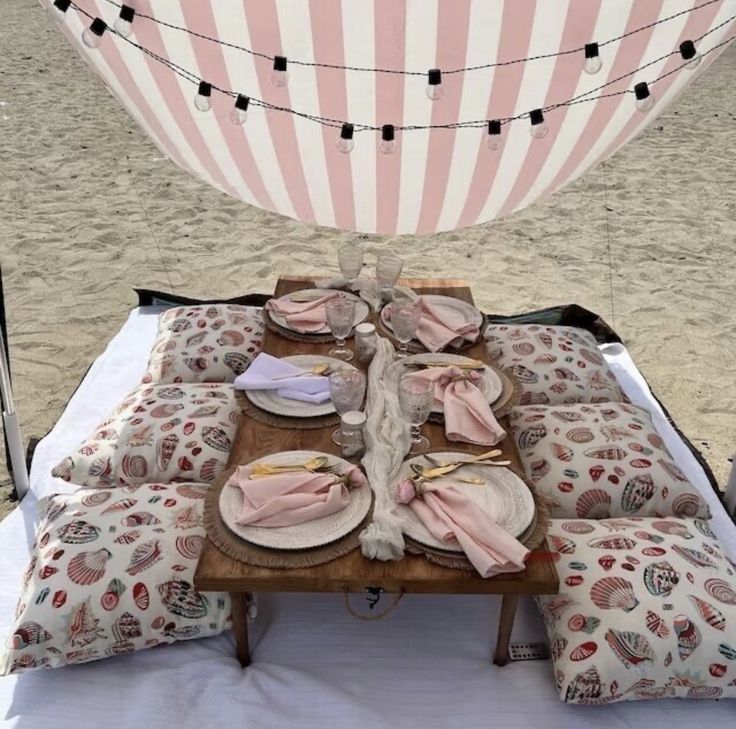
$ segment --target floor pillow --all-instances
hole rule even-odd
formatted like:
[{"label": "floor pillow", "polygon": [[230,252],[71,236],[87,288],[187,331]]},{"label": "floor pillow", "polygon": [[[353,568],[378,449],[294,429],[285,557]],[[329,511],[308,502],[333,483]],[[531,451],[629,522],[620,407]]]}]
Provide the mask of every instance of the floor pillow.
[{"label": "floor pillow", "polygon": [[492,363],[512,371],[522,386],[521,404],[557,404],[582,402],[589,403],[612,401],[621,402],[627,399],[597,347],[596,339],[586,330],[572,327],[532,325],[488,325],[485,332],[488,353]]},{"label": "floor pillow", "polygon": [[673,697],[690,698],[736,698],[736,564],[728,559],[706,520],[667,518],[636,518],[596,520],[552,520],[548,539],[559,555],[557,569],[560,579],[560,594],[537,598],[548,632],[560,700],[578,704],[602,704],[619,701]]},{"label": "floor pillow", "polygon": [[263,333],[262,309],[229,304],[186,306],[169,309],[160,315],[158,333],[152,349],[143,382],[156,384],[204,382],[231,382],[245,370],[261,349]]},{"label": "floor pillow", "polygon": [[82,486],[95,487],[123,486],[151,482],[169,483],[176,480],[209,482],[215,479],[225,466],[240,416],[232,384],[191,384],[143,386],[134,391],[93,432],[74,454],[63,459],[52,471],[52,475]]},{"label": "floor pillow", "polygon": [[525,470],[550,508],[552,517],[602,518],[633,515],[647,516],[710,517],[708,505],[675,464],[661,437],[656,433],[648,410],[626,403],[518,406],[510,415],[511,430]]},{"label": "floor pillow", "polygon": [[121,493],[119,489],[82,489],[71,495],[54,495],[43,501],[43,513],[26,573],[13,629],[0,660],[0,675],[39,668],[86,662],[182,640],[216,635],[230,626],[230,601],[227,593],[200,593],[193,587],[193,578],[205,536],[202,518],[206,484],[183,483],[175,485],[149,484],[132,487]]}]

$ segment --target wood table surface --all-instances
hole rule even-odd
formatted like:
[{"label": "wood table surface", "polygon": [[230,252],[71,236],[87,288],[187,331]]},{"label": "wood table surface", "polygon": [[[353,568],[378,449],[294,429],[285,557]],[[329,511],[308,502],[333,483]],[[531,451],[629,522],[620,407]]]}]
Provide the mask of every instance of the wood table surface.
[{"label": "wood table surface", "polygon": [[[377,586],[389,592],[520,595],[558,593],[558,576],[546,542],[532,554],[525,569],[521,572],[484,579],[475,572],[442,567],[431,563],[422,556],[407,555],[400,561],[383,562],[365,559],[359,549],[323,565],[297,569],[272,569],[252,566],[228,557],[207,539],[196,571],[195,584],[199,590],[241,592],[330,592],[359,591]],[[242,417],[227,466],[244,464],[263,456],[286,450],[316,450],[340,456],[340,449],[331,440],[332,426],[320,429],[292,430],[274,427]],[[454,279],[402,279],[401,283],[422,294],[442,294],[473,303],[472,295],[465,281]],[[325,354],[334,345],[294,342],[266,329],[263,342],[263,351],[278,357],[296,354]],[[447,441],[442,424],[427,423],[422,429],[436,451],[450,450],[478,454],[488,448]],[[314,286],[314,277],[282,277],[278,282],[275,296]],[[512,439],[507,437],[498,447],[503,449],[503,456],[520,469],[519,457]],[[480,341],[462,354],[484,361],[488,360],[484,341]],[[503,419],[501,423],[508,430],[508,423]]]}]

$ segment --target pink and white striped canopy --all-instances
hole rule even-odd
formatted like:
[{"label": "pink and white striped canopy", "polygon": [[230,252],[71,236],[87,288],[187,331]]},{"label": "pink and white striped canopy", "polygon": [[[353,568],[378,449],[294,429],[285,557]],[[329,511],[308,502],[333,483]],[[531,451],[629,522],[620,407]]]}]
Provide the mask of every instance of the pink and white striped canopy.
[{"label": "pink and white striped canopy", "polygon": [[[271,84],[272,62],[136,16],[132,40],[212,84],[299,111],[360,124],[428,125],[508,117],[584,94],[677,49],[682,41],[707,35],[696,45],[701,55],[736,32],[728,18],[736,14],[736,0],[723,0],[704,5],[705,0],[124,0],[142,14],[272,56],[332,64],[418,71],[455,68],[548,54],[614,38],[646,26],[651,26],[602,48],[603,70],[592,76],[583,71],[583,52],[443,76],[444,97],[434,102],[426,98],[426,77],[289,65],[289,85],[278,89]],[[549,133],[542,139],[531,139],[528,118],[503,126],[503,146],[495,152],[486,148],[484,128],[399,131],[394,154],[379,154],[376,131],[356,131],[354,152],[344,155],[335,148],[339,130],[281,111],[251,107],[243,127],[229,122],[232,99],[213,91],[211,112],[198,112],[192,103],[197,87],[112,33],[104,33],[97,51],[82,46],[79,36],[90,20],[71,7],[59,25],[159,148],[183,169],[247,203],[312,223],[370,233],[431,233],[489,221],[522,208],[566,184],[609,156],[644,128],[723,50],[708,54],[696,71],[681,70],[650,86],[657,105],[648,114],[636,111],[632,94],[597,98],[661,76],[684,63],[676,54],[593,95],[593,100],[548,112]],[[120,8],[109,0],[74,0],[79,7],[112,25]],[[705,6],[660,24],[655,21],[701,5]]]}]

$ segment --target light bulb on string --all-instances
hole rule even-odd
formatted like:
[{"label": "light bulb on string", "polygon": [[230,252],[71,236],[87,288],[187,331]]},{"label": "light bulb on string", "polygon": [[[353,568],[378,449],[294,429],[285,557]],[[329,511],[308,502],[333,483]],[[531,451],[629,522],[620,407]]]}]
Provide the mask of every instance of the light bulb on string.
[{"label": "light bulb on string", "polygon": [[394,125],[388,124],[382,125],[381,135],[381,139],[379,143],[379,151],[384,154],[388,155],[393,153],[395,149],[395,129]]},{"label": "light bulb on string", "polygon": [[230,113],[230,120],[235,124],[241,125],[246,121],[247,115],[247,110],[249,105],[250,99],[249,97],[241,94],[239,94],[236,99],[233,107]]},{"label": "light bulb on string", "polygon": [[53,4],[49,7],[57,18],[65,14],[71,5],[71,0],[54,0]]},{"label": "light bulb on string", "polygon": [[634,87],[634,91],[636,99],[635,104],[636,109],[642,112],[648,112],[653,108],[655,100],[650,91],[647,82],[639,82]]},{"label": "light bulb on string", "polygon": [[198,87],[198,92],[194,99],[194,104],[197,110],[203,112],[208,112],[211,108],[211,94],[212,88],[210,83],[201,80]]},{"label": "light bulb on string", "polygon": [[502,141],[501,132],[501,120],[489,120],[487,125],[486,144],[489,150],[494,151],[500,149]]},{"label": "light bulb on string", "polygon": [[283,56],[274,56],[273,70],[271,76],[271,82],[274,87],[285,87],[288,83],[287,62],[287,58]]},{"label": "light bulb on string", "polygon": [[444,93],[444,89],[442,85],[442,74],[440,69],[436,68],[429,70],[427,75],[428,81],[425,91],[429,99],[435,101],[441,98]]},{"label": "light bulb on string", "polygon": [[354,126],[349,123],[343,123],[341,130],[340,135],[337,141],[337,149],[341,152],[346,154],[351,152],[354,148]]},{"label": "light bulb on string", "polygon": [[120,9],[120,12],[114,23],[114,30],[123,37],[127,38],[132,34],[133,28],[132,24],[135,14],[134,8],[123,4]]},{"label": "light bulb on string", "polygon": [[104,34],[107,28],[107,24],[100,18],[95,18],[90,25],[82,34],[82,41],[84,45],[91,49],[97,49],[99,46],[101,38]]},{"label": "light bulb on string", "polygon": [[547,123],[546,123],[542,109],[535,109],[530,112],[529,116],[531,125],[530,128],[530,133],[533,138],[540,139],[546,136],[549,130]]},{"label": "light bulb on string", "polygon": [[584,53],[585,57],[584,68],[585,72],[592,75],[598,73],[602,67],[602,60],[600,56],[598,43],[593,42],[585,45]]},{"label": "light bulb on string", "polygon": [[698,53],[692,40],[687,40],[680,44],[679,49],[682,58],[686,61],[685,68],[691,70],[693,70],[699,66],[702,58]]}]

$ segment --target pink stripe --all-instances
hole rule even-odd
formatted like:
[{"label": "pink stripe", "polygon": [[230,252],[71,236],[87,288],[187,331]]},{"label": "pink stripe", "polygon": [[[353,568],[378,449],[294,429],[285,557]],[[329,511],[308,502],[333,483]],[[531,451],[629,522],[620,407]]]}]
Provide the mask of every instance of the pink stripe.
[{"label": "pink stripe", "polygon": [[[621,103],[633,103],[627,94],[621,96],[601,99],[585,105],[593,107],[579,139],[553,180],[539,197],[541,197],[556,189],[569,180],[606,128]],[[638,32],[621,41],[607,77],[601,79],[601,85],[623,75],[640,66],[650,41],[653,28]],[[649,0],[645,2],[633,2],[625,31],[626,33],[655,21],[659,16],[664,0]],[[605,87],[601,93],[614,93],[630,87],[633,83],[633,77],[629,77]],[[606,65],[610,62],[611,47],[600,48]]]},{"label": "pink stripe", "polygon": [[[193,99],[196,93],[196,87],[192,84],[191,97],[185,97],[173,72],[159,62],[146,55],[146,60],[152,76],[166,105],[184,137],[215,185],[234,197],[240,198],[238,191],[231,185],[212,155],[206,142],[192,116],[199,113],[193,106]],[[135,29],[135,40],[142,46],[168,60],[169,56],[163,42],[157,23],[137,18]],[[141,12],[155,17],[150,0],[140,0],[137,7]],[[177,63],[182,59],[170,59]],[[195,73],[197,69],[187,69]]]},{"label": "pink stripe", "polygon": [[[708,30],[722,7],[717,3],[701,10],[690,13],[673,49],[678,49],[681,42],[697,38]],[[647,124],[652,119],[634,110],[626,124],[613,141],[591,166],[595,165],[607,158],[626,142],[631,135],[640,127]],[[660,99],[664,96],[679,75],[675,73],[651,86],[651,90],[656,99]],[[667,60],[659,75],[672,71],[682,65],[683,60],[678,52]],[[687,74],[692,72],[683,68],[682,73]],[[646,80],[646,69],[643,73],[643,79]],[[705,39],[703,43],[708,44],[710,39]],[[723,29],[728,33],[728,25]]]},{"label": "pink stripe", "polygon": [[[456,129],[437,129],[430,132],[425,170],[422,203],[416,232],[420,234],[435,232],[446,194],[456,136]],[[469,28],[471,0],[440,0],[438,8],[436,66],[441,69],[456,68],[465,66]],[[444,90],[443,98],[432,103],[431,124],[446,124],[456,122],[459,115],[465,74],[443,75],[442,82]]]},{"label": "pink stripe", "polygon": [[[351,230],[355,229],[355,214],[351,160],[350,155],[339,152],[336,145],[341,130],[323,125],[322,129],[327,169],[336,227]],[[344,44],[342,18],[342,5],[340,0],[310,0],[310,17],[315,61],[344,66]],[[346,72],[338,69],[316,68],[317,84],[320,108],[320,115],[331,118],[347,120],[347,101]]]},{"label": "pink stripe", "polygon": [[[376,67],[395,69],[403,69],[405,65],[405,46],[406,0],[374,0],[375,54]],[[396,132],[396,147],[393,154],[386,155],[377,150],[381,131],[375,134],[373,142],[376,146],[376,181],[377,209],[376,232],[380,234],[394,234],[397,228],[400,190],[402,132]],[[391,124],[398,126],[403,125],[403,106],[405,78],[397,74],[376,74],[375,88],[376,94],[376,125]],[[366,143],[371,138],[367,134]]]},{"label": "pink stripe", "polygon": [[[315,217],[301,160],[294,119],[288,112],[271,111],[266,114],[269,129],[285,186],[297,217],[304,222],[315,222]],[[271,55],[284,55],[288,58],[288,49],[282,49],[277,9],[275,0],[242,0],[249,32],[251,47],[255,51]],[[288,87],[274,87],[271,82],[273,62],[256,56],[254,60],[262,98],[269,103],[279,106],[291,108],[291,102]],[[293,67],[287,70],[292,77],[300,73],[299,67]]]},{"label": "pink stripe", "polygon": [[[229,121],[229,115],[235,100],[217,93],[213,95],[213,111],[233,161],[258,205],[268,210],[275,210],[275,206],[264,184],[258,168],[249,142],[241,127]],[[211,83],[226,89],[233,89],[223,52],[221,46],[191,35],[191,42],[201,75]],[[217,28],[210,3],[197,2],[196,4],[181,2],[182,10],[186,26],[200,33],[218,38]]]},{"label": "pink stripe", "polygon": [[[566,118],[568,106],[548,113],[549,132],[542,140],[533,140],[527,150],[524,161],[517,175],[515,182],[497,216],[502,217],[515,209],[530,191],[548,158]],[[560,42],[560,49],[580,47],[592,41],[602,0],[572,0],[569,5],[564,27]],[[583,64],[583,52],[557,57],[545,100],[543,105],[547,106],[574,96],[581,77],[584,73]]]},{"label": "pink stripe", "polygon": [[[144,131],[153,136],[162,152],[189,173],[195,175],[193,170],[162,125],[155,113],[141,92],[138,84],[133,77],[122,56],[119,49],[121,41],[108,37],[103,39],[98,50],[109,67],[111,72],[143,119],[148,128]],[[92,15],[102,16],[100,4],[87,0],[77,0],[77,4]],[[60,23],[60,27],[73,46],[78,47],[78,38],[72,39],[66,23]],[[87,18],[79,13],[79,18],[83,25],[88,25]],[[85,48],[79,50],[80,54],[87,52]],[[69,13],[75,12],[70,8]]]},{"label": "pink stripe", "polygon": [[[503,61],[528,55],[537,0],[514,0],[504,3],[498,55],[498,60]],[[502,147],[491,156],[487,151],[483,135],[479,135],[477,160],[467,198],[456,227],[463,227],[476,223],[487,200],[493,185],[508,134],[508,128],[504,128]],[[488,119],[508,117],[514,114],[523,77],[525,64],[512,64],[514,65],[496,68],[487,113]]]}]

